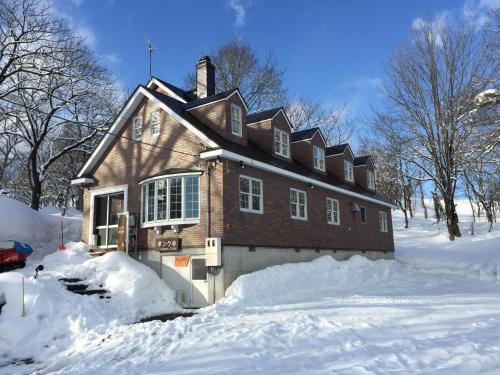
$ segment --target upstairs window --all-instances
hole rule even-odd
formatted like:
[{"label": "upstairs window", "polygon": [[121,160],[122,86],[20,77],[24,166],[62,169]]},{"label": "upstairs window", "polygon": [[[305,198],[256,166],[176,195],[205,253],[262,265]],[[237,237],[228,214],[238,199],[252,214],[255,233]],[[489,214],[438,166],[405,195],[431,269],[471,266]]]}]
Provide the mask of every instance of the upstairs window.
[{"label": "upstairs window", "polygon": [[262,182],[261,180],[245,176],[240,176],[240,210],[244,212],[261,213],[263,212],[263,205],[262,201],[263,199]]},{"label": "upstairs window", "polygon": [[382,211],[379,211],[379,228],[381,232],[388,232],[388,226],[387,217],[387,213]]},{"label": "upstairs window", "polygon": [[294,219],[307,220],[307,199],[306,192],[299,190],[294,189],[290,189],[290,201],[291,217]]},{"label": "upstairs window", "polygon": [[314,168],[319,169],[317,170],[325,171],[325,154],[324,149],[321,148],[316,146],[313,146],[313,152]]},{"label": "upstairs window", "polygon": [[142,138],[142,131],[143,121],[142,117],[135,117],[133,121],[133,125],[132,138],[135,140],[141,140]]},{"label": "upstairs window", "polygon": [[345,180],[352,182],[354,182],[353,169],[353,163],[347,160],[344,160],[344,176]]},{"label": "upstairs window", "polygon": [[145,227],[160,225],[191,223],[197,223],[199,220],[199,175],[183,175],[158,178],[152,181],[143,183],[141,186],[142,191],[141,198],[141,222]]},{"label": "upstairs window", "polygon": [[286,158],[289,158],[289,134],[286,132],[280,129],[276,128],[274,128],[274,145],[275,153]]},{"label": "upstairs window", "polygon": [[156,112],[152,112],[150,116],[150,131],[152,136],[155,136],[160,134],[160,112],[158,111],[154,111]]},{"label": "upstairs window", "polygon": [[368,188],[374,190],[375,190],[375,175],[373,171],[369,170],[368,169],[367,174]]},{"label": "upstairs window", "polygon": [[339,201],[335,199],[329,198],[327,198],[327,220],[328,224],[340,225],[340,218]]},{"label": "upstairs window", "polygon": [[367,212],[366,207],[362,206],[360,206],[360,215],[361,223],[363,224],[367,224]]},{"label": "upstairs window", "polygon": [[242,109],[238,106],[234,104],[231,104],[231,128],[232,134],[236,135],[240,137],[242,136]]}]

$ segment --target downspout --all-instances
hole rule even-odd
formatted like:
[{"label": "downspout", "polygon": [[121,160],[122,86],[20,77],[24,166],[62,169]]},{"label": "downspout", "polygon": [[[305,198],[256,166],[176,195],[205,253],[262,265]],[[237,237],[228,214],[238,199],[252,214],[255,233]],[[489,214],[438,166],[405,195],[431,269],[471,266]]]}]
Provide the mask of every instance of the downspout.
[{"label": "downspout", "polygon": [[206,181],[206,193],[205,191],[206,197],[206,220],[205,229],[206,235],[205,237],[207,238],[211,236],[211,230],[210,226],[211,222],[211,210],[210,189],[210,180],[211,168],[211,163],[210,161],[206,161],[206,169],[205,173]]}]

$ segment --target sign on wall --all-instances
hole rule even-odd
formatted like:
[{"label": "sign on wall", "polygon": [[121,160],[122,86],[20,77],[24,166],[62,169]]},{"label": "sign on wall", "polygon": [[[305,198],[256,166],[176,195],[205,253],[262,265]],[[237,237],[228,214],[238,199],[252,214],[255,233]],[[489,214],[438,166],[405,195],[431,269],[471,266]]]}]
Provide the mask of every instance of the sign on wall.
[{"label": "sign on wall", "polygon": [[156,250],[162,252],[176,252],[180,250],[180,239],[178,238],[157,238],[156,241]]},{"label": "sign on wall", "polygon": [[187,267],[189,263],[190,257],[189,255],[184,255],[186,256],[175,256],[175,267]]}]

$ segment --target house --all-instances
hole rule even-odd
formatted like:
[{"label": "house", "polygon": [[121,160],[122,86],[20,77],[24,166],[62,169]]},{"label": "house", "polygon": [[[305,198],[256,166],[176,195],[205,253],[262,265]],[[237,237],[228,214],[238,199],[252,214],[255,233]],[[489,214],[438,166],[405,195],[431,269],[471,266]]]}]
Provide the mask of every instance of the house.
[{"label": "house", "polygon": [[369,156],[355,157],[348,144],[328,147],[319,128],[294,132],[283,107],[250,114],[239,89],[215,94],[214,68],[209,57],[202,57],[197,64],[197,88],[188,92],[153,76],[145,86],[137,87],[112,125],[72,183],[84,186],[83,239],[97,249],[116,249],[125,251],[151,267],[176,291],[180,303],[186,306],[202,306],[213,303],[224,295],[226,288],[240,275],[272,265],[310,260],[328,253],[341,261],[359,253],[371,259],[392,258],[394,249],[391,216],[392,203],[377,193],[373,162]]}]

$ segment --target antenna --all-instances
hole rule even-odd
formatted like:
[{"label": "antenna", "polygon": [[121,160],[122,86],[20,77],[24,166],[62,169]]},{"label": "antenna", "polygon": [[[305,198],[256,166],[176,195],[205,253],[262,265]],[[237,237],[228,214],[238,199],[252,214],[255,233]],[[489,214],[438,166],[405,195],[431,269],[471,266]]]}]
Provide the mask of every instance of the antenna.
[{"label": "antenna", "polygon": [[150,79],[152,76],[152,53],[156,51],[156,49],[150,41],[146,42],[148,43],[149,59],[149,73]]}]

